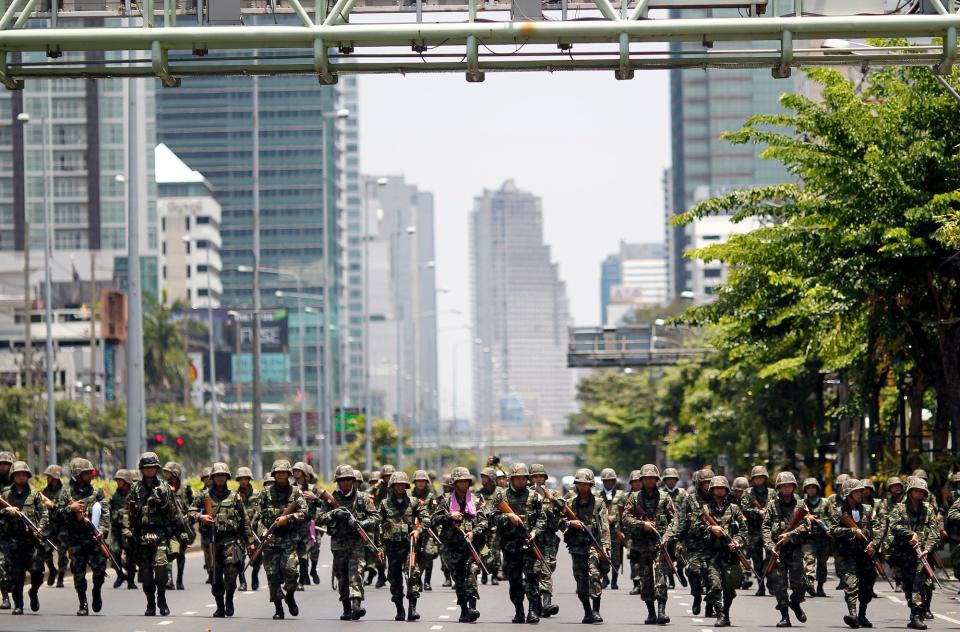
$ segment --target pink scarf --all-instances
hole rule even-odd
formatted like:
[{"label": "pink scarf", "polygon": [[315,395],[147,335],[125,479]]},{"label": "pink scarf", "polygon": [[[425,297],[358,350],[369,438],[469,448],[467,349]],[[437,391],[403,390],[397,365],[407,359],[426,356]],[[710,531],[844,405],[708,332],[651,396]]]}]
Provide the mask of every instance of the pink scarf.
[{"label": "pink scarf", "polygon": [[465,497],[466,505],[465,509],[461,507],[457,499],[456,493],[451,493],[450,500],[450,505],[451,511],[463,513],[472,517],[477,515],[477,511],[476,506],[470,491],[468,490]]}]

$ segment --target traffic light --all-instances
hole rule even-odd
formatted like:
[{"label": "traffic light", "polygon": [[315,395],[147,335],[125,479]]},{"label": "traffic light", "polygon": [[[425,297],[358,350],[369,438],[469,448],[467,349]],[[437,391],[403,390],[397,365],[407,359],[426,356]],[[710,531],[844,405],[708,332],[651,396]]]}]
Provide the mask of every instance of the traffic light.
[{"label": "traffic light", "polygon": [[164,437],[161,433],[157,433],[152,436],[148,438],[148,446],[154,448],[155,448],[164,444]]},{"label": "traffic light", "polygon": [[177,447],[183,447],[185,442],[183,438],[181,437],[177,437],[175,441]]},{"label": "traffic light", "polygon": [[311,464],[314,458],[314,457],[313,453],[308,453],[306,456],[307,462]]}]

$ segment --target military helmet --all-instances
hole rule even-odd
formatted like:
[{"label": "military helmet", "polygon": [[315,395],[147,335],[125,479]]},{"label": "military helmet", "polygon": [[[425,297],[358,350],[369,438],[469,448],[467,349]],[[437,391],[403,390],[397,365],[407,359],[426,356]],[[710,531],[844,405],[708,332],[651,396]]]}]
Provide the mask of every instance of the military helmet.
[{"label": "military helmet", "polygon": [[144,452],[140,457],[138,465],[138,469],[142,470],[146,467],[159,467],[160,463],[157,455],[153,452]]},{"label": "military helmet", "polygon": [[783,485],[791,484],[795,486],[797,485],[796,479],[793,473],[786,471],[778,473],[776,478],[775,487],[778,488]]},{"label": "military helmet", "polygon": [[380,470],[375,470],[370,473],[369,479],[368,477],[367,482],[373,484],[380,480]]},{"label": "military helmet", "polygon": [[410,485],[410,481],[408,475],[403,471],[395,471],[391,476],[389,480],[388,485],[392,487],[393,485],[398,484],[406,485],[408,488]]},{"label": "military helmet", "polygon": [[349,465],[341,464],[336,469],[334,473],[334,480],[337,481],[348,479],[352,479],[355,477],[353,468]]},{"label": "military helmet", "polygon": [[535,463],[530,466],[530,475],[533,476],[538,475],[546,477],[547,473],[546,469],[544,465],[540,463]]},{"label": "military helmet", "polygon": [[44,470],[43,475],[58,479],[63,476],[62,469],[59,465],[51,464]]},{"label": "military helmet", "polygon": [[366,481],[370,480],[372,473],[370,470],[362,470],[361,475],[361,480]]},{"label": "military helmet", "polygon": [[887,479],[885,486],[888,489],[893,486],[898,485],[902,487],[905,486],[901,478],[897,476],[892,476]]},{"label": "military helmet", "polygon": [[211,476],[212,472],[212,466],[207,466],[202,469],[200,477],[202,479],[208,478]]},{"label": "military helmet", "polygon": [[632,470],[629,478],[630,482],[637,481],[641,480],[640,470]]},{"label": "military helmet", "polygon": [[71,463],[71,475],[74,479],[85,472],[93,471],[95,469],[90,461],[82,458],[78,458]]},{"label": "military helmet", "polygon": [[819,482],[816,478],[811,477],[804,480],[803,484],[803,488],[805,491],[807,487],[814,486],[819,490],[822,488]]},{"label": "military helmet", "polygon": [[473,483],[473,478],[468,468],[464,467],[455,467],[452,472],[450,476],[444,478],[450,478],[452,482],[456,482],[462,480],[467,480]]},{"label": "military helmet", "polygon": [[594,475],[591,469],[585,468],[581,468],[576,471],[574,479],[574,483],[587,483],[592,485],[594,482]]},{"label": "military helmet", "polygon": [[950,480],[955,483],[960,483],[960,471],[958,471],[951,475]]},{"label": "military helmet", "polygon": [[13,452],[7,451],[0,451],[0,463],[7,463],[12,464],[15,459]]},{"label": "military helmet", "polygon": [[275,479],[272,474],[273,473],[268,473],[263,479],[263,483],[264,487],[275,484]]},{"label": "military helmet", "polygon": [[252,472],[249,467],[243,466],[238,468],[236,476],[236,479],[245,478],[253,479]]},{"label": "military helmet", "polygon": [[396,470],[394,466],[390,464],[386,464],[381,467],[380,472],[380,478],[394,474]]},{"label": "military helmet", "polygon": [[[357,481],[363,481],[362,477],[362,473],[361,471],[354,468],[352,471],[353,471],[354,479]],[[315,477],[315,476],[311,470],[310,474]],[[310,468],[309,464],[307,468]]]},{"label": "military helmet", "polygon": [[507,476],[506,472],[502,471],[504,470],[497,469],[496,474],[496,478],[506,478]]},{"label": "military helmet", "polygon": [[710,468],[703,468],[697,472],[698,477],[696,483],[698,486],[704,482],[711,481],[715,474]]},{"label": "military helmet", "polygon": [[453,485],[453,479],[451,475],[446,475],[443,477],[442,486],[445,487],[452,487]]},{"label": "military helmet", "polygon": [[653,477],[659,480],[660,478],[660,474],[659,470],[656,465],[652,464],[646,464],[641,467],[640,472],[641,478]]},{"label": "military helmet", "polygon": [[876,491],[876,489],[874,483],[871,479],[867,478],[861,480],[863,487],[871,490]]},{"label": "military helmet", "polygon": [[745,490],[749,489],[750,484],[746,477],[736,477],[733,483],[733,490]]},{"label": "military helmet", "polygon": [[918,468],[913,472],[911,476],[920,478],[926,481],[930,480],[926,471]]},{"label": "military helmet", "polygon": [[672,478],[676,479],[680,478],[678,470],[675,468],[667,468],[663,471],[662,478],[665,479]]},{"label": "military helmet", "polygon": [[169,461],[161,468],[165,472],[169,472],[173,474],[178,478],[182,478],[182,466],[178,463],[174,461]]},{"label": "military helmet", "polygon": [[529,477],[529,471],[527,467],[524,463],[516,463],[511,466],[510,471],[510,478],[517,477]]},{"label": "military helmet", "polygon": [[481,476],[486,476],[492,480],[496,480],[496,471],[491,467],[486,467],[481,470]]},{"label": "military helmet", "polygon": [[273,476],[278,472],[285,472],[292,475],[292,469],[289,461],[285,459],[278,459],[273,462],[270,472]]},{"label": "military helmet", "polygon": [[851,477],[843,483],[841,491],[841,495],[845,497],[850,496],[848,495],[854,491],[861,490],[864,488],[863,481],[852,477]]},{"label": "military helmet", "polygon": [[617,480],[617,474],[613,468],[604,468],[601,472],[600,477],[602,481]]},{"label": "military helmet", "polygon": [[430,479],[426,471],[424,470],[416,470],[413,477],[413,482],[422,481],[426,481],[429,483]]},{"label": "military helmet", "polygon": [[223,462],[215,462],[211,469],[211,476],[221,474],[225,474],[229,480],[231,477],[231,473],[227,464]]},{"label": "military helmet", "polygon": [[751,480],[756,477],[761,476],[769,478],[769,474],[767,468],[762,465],[756,465],[751,470],[750,478]]},{"label": "military helmet", "polygon": [[33,475],[31,470],[27,463],[23,461],[14,461],[11,466],[10,475],[12,476],[15,474],[23,472],[27,474],[30,479]]},{"label": "military helmet", "polygon": [[305,474],[308,472],[306,462],[298,461],[292,466],[292,470],[299,470]]},{"label": "military helmet", "polygon": [[118,469],[114,476],[114,480],[121,480],[129,484],[133,485],[133,477],[132,472],[128,469]]},{"label": "military helmet", "polygon": [[842,489],[843,483],[851,477],[847,474],[840,474],[835,478],[833,486],[838,489]]},{"label": "military helmet", "polygon": [[713,476],[710,482],[710,490],[720,487],[730,490],[730,485],[727,478],[721,475]]},{"label": "military helmet", "polygon": [[906,493],[908,493],[914,489],[922,489],[927,496],[929,492],[926,480],[922,478],[914,476],[911,476],[907,482],[906,489]]}]

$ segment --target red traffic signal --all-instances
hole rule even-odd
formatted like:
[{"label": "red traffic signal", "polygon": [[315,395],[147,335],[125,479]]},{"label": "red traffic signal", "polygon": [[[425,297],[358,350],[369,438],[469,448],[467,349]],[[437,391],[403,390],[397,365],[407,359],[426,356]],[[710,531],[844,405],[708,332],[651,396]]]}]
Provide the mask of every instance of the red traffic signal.
[{"label": "red traffic signal", "polygon": [[314,457],[312,453],[308,453],[306,456],[306,458],[308,462],[312,462]]},{"label": "red traffic signal", "polygon": [[175,441],[177,446],[181,448],[184,444],[184,439],[181,437],[177,437]]},{"label": "red traffic signal", "polygon": [[161,445],[163,445],[164,441],[164,437],[161,433],[157,433],[147,440],[150,447],[155,447]]}]

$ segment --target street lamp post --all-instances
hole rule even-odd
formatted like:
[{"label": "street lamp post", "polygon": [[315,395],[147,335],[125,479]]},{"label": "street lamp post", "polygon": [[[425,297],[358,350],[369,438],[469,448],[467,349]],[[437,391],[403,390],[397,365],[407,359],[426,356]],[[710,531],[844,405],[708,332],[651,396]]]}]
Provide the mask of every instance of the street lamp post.
[{"label": "street lamp post", "polygon": [[[50,115],[50,98],[47,102],[48,110],[45,116],[38,116],[41,127],[42,167],[43,175],[44,239],[44,295],[46,330],[45,351],[46,360],[48,445],[49,449],[48,463],[57,463],[57,440],[55,416],[53,335],[52,331],[53,317],[52,309],[51,268],[50,261],[52,244],[51,233],[50,189],[51,183],[48,155],[49,150],[47,129]],[[27,124],[30,120],[30,115],[22,111],[17,117],[17,121]]]},{"label": "street lamp post", "polygon": [[[211,264],[210,257],[211,243],[209,239],[205,251],[205,257],[207,272],[207,309],[208,331],[208,355],[211,391],[212,460],[216,462],[220,461],[220,447],[218,413],[218,403],[216,391],[216,375],[214,341],[213,298],[211,279]],[[184,235],[183,240],[188,246],[191,242],[190,235]]]}]

